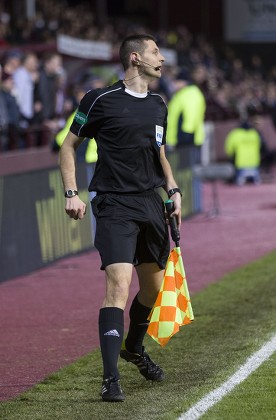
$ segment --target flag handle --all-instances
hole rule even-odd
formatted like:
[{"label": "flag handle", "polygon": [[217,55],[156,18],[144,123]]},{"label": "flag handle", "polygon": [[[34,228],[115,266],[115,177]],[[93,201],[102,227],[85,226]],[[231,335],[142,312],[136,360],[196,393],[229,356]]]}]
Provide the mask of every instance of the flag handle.
[{"label": "flag handle", "polygon": [[166,201],[165,202],[165,207],[169,217],[168,216],[169,222],[171,235],[172,239],[175,243],[176,247],[179,247],[180,235],[180,233],[177,226],[177,221],[176,216],[172,217],[171,216],[174,210],[174,204],[173,200],[168,200]]}]

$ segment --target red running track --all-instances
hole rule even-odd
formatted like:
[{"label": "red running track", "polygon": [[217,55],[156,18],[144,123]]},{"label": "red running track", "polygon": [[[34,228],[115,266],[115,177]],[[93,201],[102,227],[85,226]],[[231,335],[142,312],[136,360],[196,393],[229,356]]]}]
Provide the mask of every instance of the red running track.
[{"label": "red running track", "polygon": [[[99,269],[100,262],[97,252],[91,251],[78,256],[63,259],[48,267],[24,276],[10,280],[0,285],[1,329],[0,360],[0,400],[6,400],[15,397],[52,373],[86,354],[98,346],[97,323],[98,313],[104,294],[104,285],[103,274]],[[183,222],[181,230],[181,247],[189,288],[192,294],[202,289],[209,283],[217,280],[226,273],[260,257],[271,251],[276,249],[276,181],[258,186],[251,185],[240,187],[222,184],[218,185],[221,212],[217,217],[209,218],[204,213]],[[204,185],[204,210],[210,209],[211,205],[210,185]],[[131,298],[137,292],[136,279],[134,275],[131,290]]]}]

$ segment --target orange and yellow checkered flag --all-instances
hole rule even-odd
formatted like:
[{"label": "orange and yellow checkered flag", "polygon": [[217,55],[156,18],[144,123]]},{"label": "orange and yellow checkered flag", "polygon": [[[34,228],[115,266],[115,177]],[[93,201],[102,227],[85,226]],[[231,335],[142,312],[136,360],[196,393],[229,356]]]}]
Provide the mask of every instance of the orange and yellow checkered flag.
[{"label": "orange and yellow checkered flag", "polygon": [[156,301],[148,318],[149,322],[147,333],[162,346],[165,346],[173,335],[179,331],[180,326],[190,323],[194,318],[189,292],[187,284],[184,266],[181,253],[180,247],[176,247],[171,250],[166,266],[164,278],[158,295]]}]

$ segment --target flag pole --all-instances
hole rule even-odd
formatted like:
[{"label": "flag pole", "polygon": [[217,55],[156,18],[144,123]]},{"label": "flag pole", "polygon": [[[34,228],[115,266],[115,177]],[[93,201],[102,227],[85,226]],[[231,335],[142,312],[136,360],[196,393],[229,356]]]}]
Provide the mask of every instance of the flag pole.
[{"label": "flag pole", "polygon": [[170,227],[172,240],[175,242],[176,247],[179,247],[180,237],[180,233],[177,225],[177,221],[175,216],[173,217],[171,217],[172,212],[173,214],[174,208],[174,204],[173,200],[169,200],[165,201],[165,206],[168,216],[169,223]]}]

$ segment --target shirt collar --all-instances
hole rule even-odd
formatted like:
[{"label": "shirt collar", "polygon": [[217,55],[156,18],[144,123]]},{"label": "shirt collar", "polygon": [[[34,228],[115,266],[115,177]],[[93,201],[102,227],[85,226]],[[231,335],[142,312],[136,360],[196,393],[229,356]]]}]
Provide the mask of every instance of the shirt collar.
[{"label": "shirt collar", "polygon": [[124,88],[125,92],[132,96],[139,98],[143,98],[147,97],[148,93],[149,92],[142,93],[138,93],[127,88],[123,82],[122,80],[122,84]]}]

